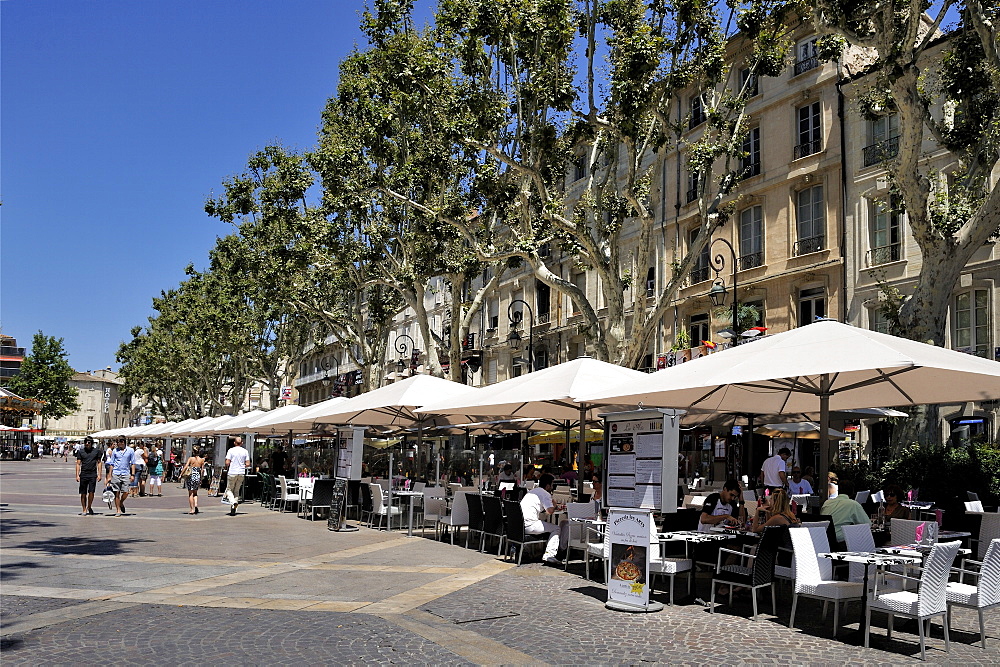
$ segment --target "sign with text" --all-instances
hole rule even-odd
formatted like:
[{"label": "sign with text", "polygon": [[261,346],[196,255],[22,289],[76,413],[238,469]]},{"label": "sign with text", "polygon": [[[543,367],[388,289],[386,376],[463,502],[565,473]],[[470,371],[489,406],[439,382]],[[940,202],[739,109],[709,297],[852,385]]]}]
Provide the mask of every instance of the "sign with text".
[{"label": "sign with text", "polygon": [[605,420],[606,471],[605,500],[608,507],[644,509],[672,512],[676,512],[677,473],[679,442],[679,420],[684,411],[664,410],[657,409],[602,415]]},{"label": "sign with text", "polygon": [[338,430],[337,439],[337,465],[336,476],[349,480],[360,480],[362,475],[362,460],[364,437],[364,427],[348,427]]},{"label": "sign with text", "polygon": [[609,510],[607,526],[610,549],[610,557],[608,561],[608,601],[628,605],[645,608],[649,606],[649,564],[653,517],[651,510],[629,510],[613,508]]}]

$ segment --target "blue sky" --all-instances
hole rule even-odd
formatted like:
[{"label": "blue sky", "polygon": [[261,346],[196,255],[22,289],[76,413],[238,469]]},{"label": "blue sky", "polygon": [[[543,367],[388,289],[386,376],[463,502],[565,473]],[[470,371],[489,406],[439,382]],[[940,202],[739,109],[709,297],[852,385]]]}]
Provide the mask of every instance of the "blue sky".
[{"label": "blue sky", "polygon": [[5,0],[0,3],[0,56],[2,60],[0,135],[0,197],[0,331],[27,347],[35,331],[64,338],[70,362],[78,371],[115,366],[114,353],[134,325],[145,324],[153,297],[179,283],[188,262],[203,268],[216,238],[231,228],[206,216],[202,204],[228,175],[242,171],[250,154],[274,141],[299,150],[313,146],[324,102],[335,91],[338,63],[363,37],[358,29],[361,0]]}]

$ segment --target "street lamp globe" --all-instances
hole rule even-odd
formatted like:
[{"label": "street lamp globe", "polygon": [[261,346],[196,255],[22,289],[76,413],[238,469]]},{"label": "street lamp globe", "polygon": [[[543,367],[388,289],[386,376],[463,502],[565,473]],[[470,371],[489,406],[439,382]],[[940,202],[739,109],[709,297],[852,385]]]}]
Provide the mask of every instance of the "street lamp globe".
[{"label": "street lamp globe", "polygon": [[728,291],[722,281],[717,279],[713,284],[708,295],[714,307],[719,307],[725,305],[727,298]]}]

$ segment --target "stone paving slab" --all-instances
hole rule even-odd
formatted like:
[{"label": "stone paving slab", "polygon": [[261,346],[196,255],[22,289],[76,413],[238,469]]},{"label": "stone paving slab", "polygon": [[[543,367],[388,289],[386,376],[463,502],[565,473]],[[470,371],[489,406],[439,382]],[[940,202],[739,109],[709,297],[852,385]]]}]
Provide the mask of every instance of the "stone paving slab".
[{"label": "stone paving slab", "polygon": [[25,597],[5,594],[0,599],[0,628],[8,625],[15,619],[82,604],[84,600],[63,599],[59,598]]}]

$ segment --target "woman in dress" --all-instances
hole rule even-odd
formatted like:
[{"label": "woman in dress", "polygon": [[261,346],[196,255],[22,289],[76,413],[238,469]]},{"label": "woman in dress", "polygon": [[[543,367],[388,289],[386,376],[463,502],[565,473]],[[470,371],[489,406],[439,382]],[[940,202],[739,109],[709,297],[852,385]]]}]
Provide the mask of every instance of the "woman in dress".
[{"label": "woman in dress", "polygon": [[186,463],[184,468],[191,473],[185,485],[189,493],[189,504],[191,511],[187,514],[199,514],[197,492],[201,485],[202,473],[202,469],[205,462],[205,458],[199,455],[199,450],[195,448]]}]

